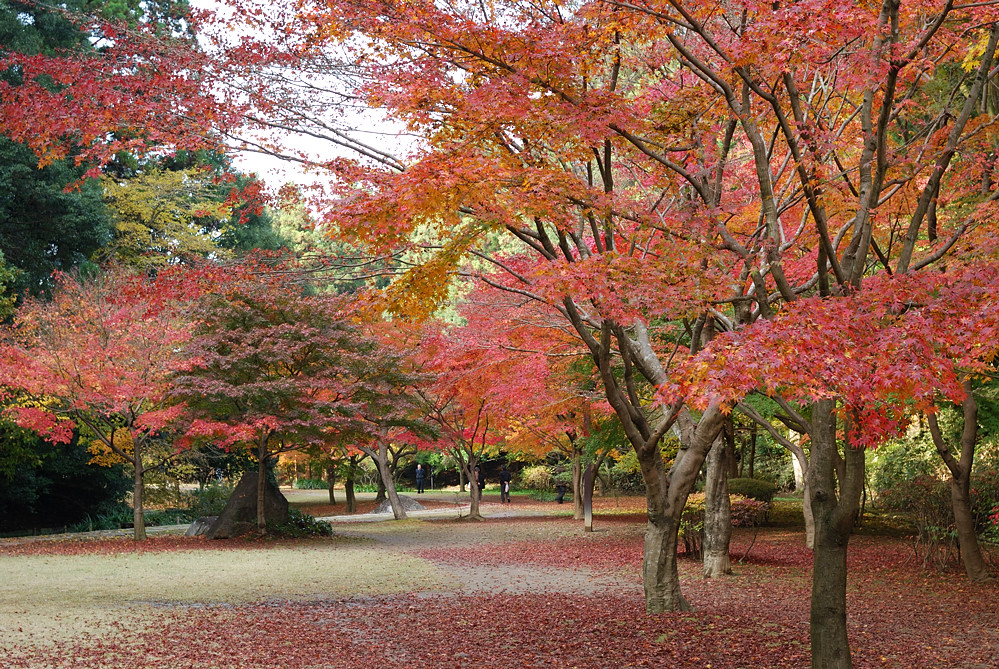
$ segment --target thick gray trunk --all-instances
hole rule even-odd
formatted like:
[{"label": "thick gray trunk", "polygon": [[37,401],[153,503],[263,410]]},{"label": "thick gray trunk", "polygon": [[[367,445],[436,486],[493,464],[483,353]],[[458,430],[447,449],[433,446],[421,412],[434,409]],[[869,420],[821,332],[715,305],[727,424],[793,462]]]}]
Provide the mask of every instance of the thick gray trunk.
[{"label": "thick gray trunk", "polygon": [[707,454],[721,427],[724,416],[717,407],[711,407],[704,413],[696,426],[690,423],[690,429],[684,431],[684,446],[677,455],[672,469],[667,476],[658,447],[639,451],[639,462],[646,487],[648,518],[643,558],[643,580],[647,613],[691,610],[691,606],[683,596],[680,587],[677,563],[677,550],[680,519],[690,491]]},{"label": "thick gray trunk", "polygon": [[708,454],[706,463],[707,471],[705,487],[703,553],[703,577],[713,578],[732,573],[729,551],[730,540],[732,531],[730,498],[728,491],[728,452],[724,438],[719,434]]}]

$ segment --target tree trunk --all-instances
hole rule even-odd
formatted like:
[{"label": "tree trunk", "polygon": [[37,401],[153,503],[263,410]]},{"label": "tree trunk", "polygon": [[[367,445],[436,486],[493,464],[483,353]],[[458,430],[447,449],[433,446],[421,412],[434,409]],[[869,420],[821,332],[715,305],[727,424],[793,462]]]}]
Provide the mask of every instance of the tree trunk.
[{"label": "tree trunk", "polygon": [[136,444],[133,451],[134,476],[133,485],[133,538],[137,541],[141,541],[146,540],[147,536],[144,521],[144,471],[141,454],[143,450]]},{"label": "tree trunk", "polygon": [[732,573],[729,551],[729,547],[732,530],[730,497],[728,491],[728,453],[726,441],[720,434],[708,453],[704,509],[703,574],[704,578],[713,578]]},{"label": "tree trunk", "polygon": [[355,492],[355,481],[352,469],[347,475],[345,479],[345,491],[346,511],[349,513],[353,513],[357,511],[357,506]]},{"label": "tree trunk", "polygon": [[803,488],[802,508],[805,527],[805,544],[807,549],[814,549],[816,531],[814,514],[812,507],[810,485],[806,479]]},{"label": "tree trunk", "polygon": [[583,510],[584,532],[593,532],[593,509],[592,505],[593,497],[594,483],[597,476],[598,463],[594,462],[587,467],[582,481],[583,493]]},{"label": "tree trunk", "polygon": [[836,437],[835,401],[822,400],[812,405],[811,457],[806,475],[815,523],[815,546],[813,556],[813,581],[810,618],[812,669],[847,669],[852,667],[846,622],[847,549],[849,538],[857,516],[864,479],[865,458],[863,450],[845,446],[841,468]]},{"label": "tree trunk", "polygon": [[952,505],[957,529],[960,552],[967,576],[972,581],[986,581],[991,580],[992,576],[986,564],[978,541],[974,517],[971,510],[970,497],[970,475],[966,474],[959,478],[952,476],[950,483],[952,499]]},{"label": "tree trunk", "polygon": [[336,477],[336,469],[334,465],[330,465],[326,470],[326,475],[328,487],[329,502],[333,505],[336,505],[334,489]]},{"label": "tree trunk", "polygon": [[266,534],[265,494],[267,449],[266,450],[267,437],[262,437],[258,443],[258,469],[257,492],[257,529],[262,534]]},{"label": "tree trunk", "polygon": [[468,518],[472,520],[484,520],[480,512],[480,503],[481,493],[479,489],[478,482],[474,474],[474,470],[476,462],[476,458],[469,458],[466,471],[464,472],[467,478],[469,491],[470,506]]},{"label": "tree trunk", "polygon": [[385,483],[385,474],[383,474],[381,467],[377,462],[377,457],[376,460],[376,466],[379,472],[379,480],[376,482],[377,488],[376,496],[374,500],[375,504],[379,504],[387,499],[387,489]]},{"label": "tree trunk", "polygon": [[584,504],[583,495],[582,472],[581,452],[574,447],[572,466],[572,484],[574,512],[573,516],[574,520],[584,520]]},{"label": "tree trunk", "polygon": [[977,416],[978,409],[970,379],[966,379],[963,383],[966,394],[962,407],[963,423],[960,459],[955,458],[948,445],[944,440],[935,415],[931,413],[927,415],[927,420],[935,446],[951,474],[950,482],[953,512],[957,529],[960,553],[968,578],[973,581],[984,581],[991,580],[992,576],[984,560],[978,540],[970,502],[970,478],[973,465],[978,433]]},{"label": "tree trunk", "polygon": [[691,427],[681,440],[681,447],[668,476],[665,470],[658,444],[638,451],[639,463],[646,487],[648,518],[643,557],[643,580],[647,612],[688,611],[692,608],[683,596],[680,587],[677,562],[677,549],[680,521],[687,498],[710,448],[722,426],[723,415],[716,405],[705,411],[697,425]]},{"label": "tree trunk", "polygon": [[388,461],[389,457],[387,439],[387,430],[383,427],[379,436],[377,453],[371,453],[372,456],[376,463],[381,479],[383,485],[385,489],[393,511],[394,518],[397,520],[406,519],[406,512],[402,505],[397,493],[393,477],[391,473]]},{"label": "tree trunk", "polygon": [[735,478],[739,476],[739,468],[736,453],[736,449],[735,426],[734,421],[730,415],[726,423],[724,433],[726,450],[727,478]]}]

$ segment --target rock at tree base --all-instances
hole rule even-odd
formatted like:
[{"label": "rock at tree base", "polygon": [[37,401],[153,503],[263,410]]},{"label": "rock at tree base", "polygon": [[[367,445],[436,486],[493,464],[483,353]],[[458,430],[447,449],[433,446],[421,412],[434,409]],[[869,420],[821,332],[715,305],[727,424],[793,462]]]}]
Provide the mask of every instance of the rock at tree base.
[{"label": "rock at tree base", "polygon": [[[257,526],[257,472],[245,472],[240,480],[228,501],[224,510],[205,535],[208,539],[223,539],[237,537],[256,530]],[[287,500],[273,484],[267,482],[265,486],[265,519],[268,524],[284,522],[289,518],[289,505]]]},{"label": "rock at tree base", "polygon": [[205,535],[215,522],[219,516],[205,516],[197,519],[191,524],[185,534],[186,537],[197,536]]},{"label": "rock at tree base", "polygon": [[[402,495],[397,495],[404,510],[408,511],[423,510],[426,508],[416,500],[414,498]],[[381,503],[372,513],[387,513],[392,512],[391,501],[387,499]]]}]

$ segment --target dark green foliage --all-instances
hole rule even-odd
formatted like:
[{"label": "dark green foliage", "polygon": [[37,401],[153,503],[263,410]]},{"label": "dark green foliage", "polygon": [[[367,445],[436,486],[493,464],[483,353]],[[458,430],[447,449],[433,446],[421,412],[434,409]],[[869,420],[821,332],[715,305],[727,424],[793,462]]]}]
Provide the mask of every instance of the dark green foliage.
[{"label": "dark green foliage", "polygon": [[323,489],[324,490],[328,488],[328,485],[326,481],[322,479],[296,479],[294,483],[294,488],[298,489],[317,490]]},{"label": "dark green foliage", "polygon": [[728,481],[729,493],[741,495],[745,497],[761,501],[768,503],[772,502],[777,490],[777,486],[771,482],[757,479],[745,478],[733,478]]},{"label": "dark green foliage", "polygon": [[[67,532],[81,532],[114,530],[132,527],[134,518],[132,508],[124,502],[117,505],[102,509],[96,509],[93,513],[89,513],[81,520],[67,527]],[[149,514],[145,515],[148,524]]]},{"label": "dark green foliage", "polygon": [[186,510],[193,516],[192,520],[204,516],[219,516],[224,509],[234,489],[232,486],[217,484],[213,484],[185,493],[185,499],[188,503]]},{"label": "dark green foliage", "polygon": [[334,534],[332,525],[327,522],[318,520],[312,516],[304,513],[292,507],[289,511],[289,518],[286,522],[268,525],[268,532],[275,535],[288,537],[299,538],[323,536],[328,537]]},{"label": "dark green foliage", "polygon": [[68,270],[88,261],[92,253],[111,239],[111,229],[99,182],[92,180],[83,183],[78,190],[65,191],[66,187],[82,177],[82,169],[73,166],[70,161],[58,161],[40,170],[37,166],[37,157],[24,146],[0,136],[0,246],[7,263],[21,271],[12,287],[16,294],[28,290],[36,295],[47,290],[51,273],[55,270]]},{"label": "dark green foliage", "polygon": [[[126,507],[123,502],[132,482],[120,466],[104,467],[89,464],[90,455],[82,445],[75,441],[68,445],[54,445],[39,439],[32,444],[32,459],[24,459],[11,476],[0,476],[0,532],[14,532],[49,528],[60,529],[91,517],[116,513]],[[0,439],[11,444],[24,437],[4,428]]]}]

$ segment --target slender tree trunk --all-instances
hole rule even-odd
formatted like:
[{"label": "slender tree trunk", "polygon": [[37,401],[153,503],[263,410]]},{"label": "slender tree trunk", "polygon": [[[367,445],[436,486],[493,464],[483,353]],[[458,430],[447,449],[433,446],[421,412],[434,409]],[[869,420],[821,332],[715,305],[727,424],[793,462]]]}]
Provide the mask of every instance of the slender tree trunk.
[{"label": "slender tree trunk", "polygon": [[755,465],[755,459],[758,435],[756,423],[754,421],[752,428],[750,444],[750,448],[748,470],[748,478],[755,478],[755,473],[754,469]]},{"label": "slender tree trunk", "polygon": [[927,414],[927,420],[935,446],[951,474],[950,482],[953,512],[957,529],[960,552],[967,576],[971,581],[987,581],[993,578],[985,562],[978,540],[974,517],[971,510],[970,493],[970,481],[978,435],[977,414],[978,409],[970,379],[966,379],[963,384],[966,394],[962,407],[963,420],[960,459],[954,457],[941,432],[935,414]]},{"label": "slender tree trunk", "polygon": [[811,487],[806,477],[803,489],[802,509],[805,526],[805,546],[809,549],[814,549],[815,543],[816,529],[815,520],[812,505]]},{"label": "slender tree trunk", "polygon": [[387,439],[387,430],[383,427],[380,432],[377,453],[370,454],[374,457],[381,479],[382,483],[385,489],[393,511],[394,519],[399,520],[407,517],[406,512],[397,493],[394,480],[391,473],[388,461],[389,457]]},{"label": "slender tree trunk", "polygon": [[739,468],[736,456],[736,449],[735,426],[733,419],[730,415],[727,420],[724,432],[726,452],[727,474],[727,478],[735,478],[739,476]]},{"label": "slender tree trunk", "polygon": [[847,546],[857,516],[864,480],[864,451],[846,445],[840,468],[836,432],[835,401],[823,400],[812,405],[812,442],[809,466],[806,474],[815,522],[815,546],[813,556],[813,585],[811,601],[810,624],[813,669],[850,669],[852,665],[846,622]]},{"label": "slender tree trunk", "polygon": [[257,529],[262,534],[266,533],[265,496],[267,451],[266,447],[267,441],[267,437],[262,437],[258,443],[258,469],[257,492]]},{"label": "slender tree trunk", "polygon": [[584,503],[583,496],[581,452],[576,448],[574,443],[572,467],[572,484],[574,511],[573,518],[576,520],[584,520]]},{"label": "slender tree trunk", "polygon": [[719,434],[707,456],[707,471],[705,487],[703,557],[703,577],[713,578],[732,573],[729,551],[730,540],[732,531],[730,498],[728,491],[728,452],[724,437]]},{"label": "slender tree trunk", "polygon": [[141,541],[146,540],[147,536],[144,521],[144,470],[142,460],[142,450],[138,444],[135,443],[133,453],[134,474],[133,487],[133,538],[137,541]]},{"label": "slender tree trunk", "polygon": [[583,492],[583,510],[584,532],[593,532],[593,495],[595,479],[597,478],[599,464],[595,462],[587,466],[582,482]]},{"label": "slender tree trunk", "polygon": [[336,477],[336,469],[334,465],[330,465],[326,470],[326,475],[328,487],[329,502],[333,505],[336,505],[334,488]]}]

